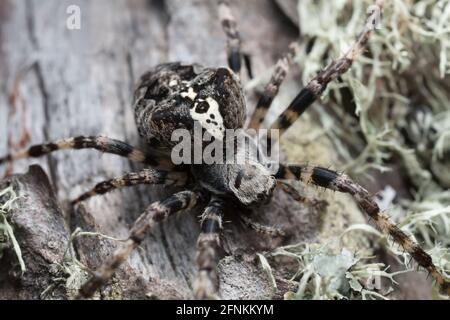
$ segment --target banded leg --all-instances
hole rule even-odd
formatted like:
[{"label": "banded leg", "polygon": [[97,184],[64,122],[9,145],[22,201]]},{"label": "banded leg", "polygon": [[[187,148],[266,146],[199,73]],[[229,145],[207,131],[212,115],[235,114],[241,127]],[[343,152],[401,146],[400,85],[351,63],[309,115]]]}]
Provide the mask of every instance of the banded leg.
[{"label": "banded leg", "polygon": [[113,190],[125,187],[146,184],[163,184],[167,186],[185,186],[187,179],[187,174],[184,172],[170,172],[159,170],[149,169],[145,169],[135,173],[128,173],[122,176],[118,177],[98,183],[94,188],[89,191],[84,193],[71,202],[74,205],[91,197],[98,195],[102,195]]},{"label": "banded leg", "polygon": [[248,128],[258,130],[264,120],[267,113],[274,99],[278,93],[279,89],[287,74],[292,60],[295,53],[295,48],[294,44],[290,44],[288,53],[286,54],[277,61],[276,65],[269,82],[265,87],[263,92],[259,99],[252,115],[249,123]]},{"label": "banded leg", "polygon": [[268,235],[274,237],[282,237],[286,236],[285,232],[282,229],[270,226],[264,225],[254,221],[250,218],[246,216],[242,215],[239,216],[239,217],[243,224],[249,228],[259,233]]},{"label": "banded leg", "polygon": [[405,251],[409,253],[420,266],[426,269],[439,285],[446,294],[450,296],[450,284],[437,269],[432,260],[431,256],[426,253],[415,241],[398,227],[384,214],[380,210],[377,204],[371,195],[362,187],[353,181],[347,176],[325,168],[303,165],[281,165],[276,177],[279,179],[297,179],[306,183],[309,183],[332,190],[352,195],[361,208],[375,223],[380,230],[387,235],[391,236],[395,242],[402,246]]},{"label": "banded leg", "polygon": [[363,31],[358,37],[356,41],[350,49],[341,57],[332,63],[309,82],[306,87],[302,89],[287,108],[276,120],[272,125],[270,129],[278,129],[280,137],[316,99],[323,93],[329,83],[349,70],[353,62],[365,49],[369,39],[369,37],[375,27],[381,11],[381,5],[376,5],[378,10],[374,9],[367,22]]},{"label": "banded leg", "polygon": [[132,161],[147,164],[154,167],[170,168],[174,166],[167,162],[161,162],[156,158],[124,142],[106,137],[100,136],[79,136],[60,140],[53,142],[42,144],[32,146],[26,150],[12,153],[0,158],[0,165],[3,163],[30,157],[40,157],[59,150],[80,149],[94,149],[106,153],[115,154],[127,158]]},{"label": "banded leg", "polygon": [[194,207],[200,198],[200,193],[189,191],[184,191],[175,194],[163,201],[154,203],[149,206],[134,223],[128,239],[123,246],[115,251],[109,262],[103,264],[81,288],[77,298],[90,298],[95,292],[95,291],[108,282],[118,268],[129,256],[136,247],[142,242],[148,231],[157,223],[167,218],[168,216],[181,211],[188,210]]},{"label": "banded leg", "polygon": [[237,28],[237,24],[235,19],[230,9],[228,1],[224,0],[219,0],[219,17],[221,21],[222,27],[227,37],[227,46],[228,64],[231,70],[238,75],[240,74],[241,66],[241,41],[239,33]]},{"label": "banded leg", "polygon": [[310,196],[305,196],[303,195],[291,185],[285,181],[279,180],[277,182],[277,186],[283,190],[286,193],[293,199],[296,201],[318,209],[321,210],[325,208],[328,204],[325,200],[323,200]]},{"label": "banded leg", "polygon": [[222,229],[222,223],[223,209],[225,202],[219,198],[213,197],[203,212],[201,222],[201,232],[198,238],[197,245],[197,255],[196,260],[198,268],[198,273],[193,286],[195,299],[214,299],[218,298],[219,281],[217,271],[217,267],[219,260],[218,253],[218,249],[220,245],[220,233]]},{"label": "banded leg", "polygon": [[251,60],[252,60],[250,55],[245,53],[243,53],[243,56],[245,67],[246,68],[249,79],[253,79],[254,76],[253,71]]}]

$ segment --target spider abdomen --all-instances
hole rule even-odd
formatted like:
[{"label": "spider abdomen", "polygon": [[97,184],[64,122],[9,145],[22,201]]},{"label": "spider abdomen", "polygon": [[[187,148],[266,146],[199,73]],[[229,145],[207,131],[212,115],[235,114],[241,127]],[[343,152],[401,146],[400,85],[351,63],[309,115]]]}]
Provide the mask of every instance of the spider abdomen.
[{"label": "spider abdomen", "polygon": [[196,64],[190,65],[177,62],[159,65],[143,75],[135,91],[133,104],[136,122],[139,133],[148,143],[163,149],[169,149],[176,145],[178,141],[172,141],[172,134],[177,129],[186,129],[194,136],[193,128],[195,121],[215,138],[223,138],[226,129],[236,129],[242,127],[245,119],[245,105],[244,96],[238,79],[229,68],[205,68]]}]

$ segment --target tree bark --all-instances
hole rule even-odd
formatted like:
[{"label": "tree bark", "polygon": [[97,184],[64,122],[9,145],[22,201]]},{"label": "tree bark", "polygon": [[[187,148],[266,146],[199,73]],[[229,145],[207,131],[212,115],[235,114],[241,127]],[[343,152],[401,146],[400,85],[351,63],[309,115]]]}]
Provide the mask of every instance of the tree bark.
[{"label": "tree bark", "polygon": [[[225,37],[218,20],[216,2],[175,0],[159,1],[76,1],[81,10],[81,30],[66,29],[67,8],[73,1],[30,1],[2,1],[0,5],[0,77],[0,154],[22,149],[32,144],[78,135],[105,135],[140,145],[130,104],[134,83],[143,72],[160,63],[171,61],[197,62],[209,66],[226,65]],[[52,181],[48,184],[45,175],[38,167],[32,167],[29,172],[11,179],[20,194],[28,195],[15,212],[12,220],[19,242],[24,248],[24,256],[28,269],[24,276],[4,279],[1,285],[4,298],[37,298],[52,282],[51,266],[61,261],[71,233],[79,226],[85,231],[96,231],[118,238],[125,238],[132,223],[151,202],[163,198],[174,191],[156,187],[140,187],[119,191],[89,200],[73,213],[69,201],[98,182],[140,168],[120,158],[91,151],[57,152],[43,158],[18,161],[1,168],[0,174],[27,172],[29,164],[40,164]],[[199,232],[198,216],[201,211],[197,210],[170,219],[160,224],[125,264],[116,277],[119,291],[104,289],[101,297],[142,298],[189,298],[195,273],[196,238]],[[255,252],[274,248],[281,241],[250,232],[234,216],[228,217],[222,242],[224,250],[220,265],[221,293],[223,298],[272,298],[273,293],[265,275],[259,266]],[[245,44],[244,48],[252,57],[254,71],[258,74],[273,64],[298,34],[270,0],[252,0],[232,3]],[[288,201],[285,195],[278,194],[272,206],[258,213],[260,221],[293,230],[291,240],[308,239],[315,234],[314,222],[318,217],[291,213],[292,201]],[[82,237],[77,239],[75,246],[80,261],[91,268],[99,266],[119,243],[113,241]],[[11,253],[0,262],[3,268],[12,268],[16,263]],[[56,289],[53,296],[57,298],[67,297]],[[55,249],[45,248],[50,243],[55,243]]]}]

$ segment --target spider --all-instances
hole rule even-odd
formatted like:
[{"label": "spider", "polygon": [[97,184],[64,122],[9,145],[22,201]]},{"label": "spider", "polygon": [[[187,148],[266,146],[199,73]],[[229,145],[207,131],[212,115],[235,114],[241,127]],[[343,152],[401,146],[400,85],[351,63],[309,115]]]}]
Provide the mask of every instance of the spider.
[{"label": "spider", "polygon": [[[420,266],[427,270],[446,293],[450,295],[450,286],[433,262],[431,257],[409,236],[397,227],[379,208],[376,202],[366,190],[347,176],[322,167],[298,164],[280,164],[276,173],[271,173],[258,157],[247,153],[244,164],[188,164],[176,165],[171,161],[170,152],[174,146],[171,136],[175,129],[184,129],[192,133],[195,124],[200,124],[203,130],[220,139],[225,130],[243,128],[245,124],[246,106],[240,79],[241,61],[249,65],[248,60],[241,51],[241,41],[236,22],[227,1],[219,0],[218,5],[220,20],[227,39],[228,67],[208,68],[197,64],[169,63],[159,65],[142,76],[134,94],[133,108],[139,134],[153,152],[144,152],[124,142],[101,136],[80,136],[33,146],[23,151],[9,154],[0,159],[0,164],[28,157],[38,157],[63,149],[92,149],[121,156],[150,167],[139,172],[131,173],[102,182],[71,202],[75,205],[93,196],[101,195],[116,189],[144,184],[174,185],[185,189],[163,200],[152,203],[136,220],[125,243],[115,251],[110,260],[97,269],[79,291],[79,298],[88,298],[109,281],[119,267],[140,244],[152,226],[173,214],[202,205],[201,232],[198,238],[196,260],[198,271],[193,287],[195,297],[201,299],[218,298],[219,281],[217,271],[219,259],[220,235],[225,208],[232,205],[240,207],[243,211],[253,209],[270,200],[274,189],[279,186],[295,197],[295,191],[285,183],[290,180],[297,180],[332,190],[350,194],[364,211],[384,233],[390,236],[410,254]],[[304,87],[269,128],[279,130],[280,137],[324,91],[329,83],[347,71],[358,56],[363,53],[376,24],[382,3],[378,2],[378,10],[372,11],[363,30],[348,51],[325,68]],[[271,79],[265,87],[246,128],[259,129],[288,71],[293,53],[289,50],[275,65]],[[259,225],[245,218],[246,224],[259,231],[274,234],[282,234],[278,229]],[[296,200],[305,198],[297,194]]]}]

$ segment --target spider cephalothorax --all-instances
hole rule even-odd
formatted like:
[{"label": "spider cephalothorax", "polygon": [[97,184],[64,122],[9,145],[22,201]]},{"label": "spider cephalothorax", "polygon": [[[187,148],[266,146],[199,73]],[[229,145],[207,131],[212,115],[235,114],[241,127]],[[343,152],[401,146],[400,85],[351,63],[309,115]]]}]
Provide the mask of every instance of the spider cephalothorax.
[{"label": "spider cephalothorax", "polygon": [[249,206],[256,206],[268,200],[272,194],[272,192],[276,185],[276,180],[270,173],[268,169],[256,161],[252,162],[250,161],[245,164],[219,164],[204,166],[193,166],[192,172],[202,186],[212,193],[234,198],[244,205]]},{"label": "spider cephalothorax", "polygon": [[[92,137],[82,136],[34,146],[24,151],[10,154],[0,159],[0,163],[27,157],[38,157],[57,150],[93,148],[103,152],[116,154],[153,167],[99,183],[92,189],[74,200],[73,204],[121,187],[142,184],[174,185],[185,189],[164,200],[151,204],[134,223],[127,241],[115,252],[110,261],[101,266],[83,286],[80,290],[80,297],[89,297],[100,287],[107,283],[119,266],[142,241],[148,231],[156,223],[175,213],[203,205],[197,257],[198,272],[193,294],[198,298],[217,298],[218,286],[217,266],[218,260],[219,235],[222,228],[222,217],[231,200],[246,210],[271,199],[273,188],[279,185],[286,186],[286,180],[298,180],[332,190],[350,194],[381,231],[390,236],[422,267],[427,270],[446,293],[450,293],[450,284],[434,264],[431,257],[409,236],[400,229],[381,211],[376,202],[366,190],[346,176],[325,168],[303,165],[280,164],[274,173],[253,153],[243,152],[243,163],[176,163],[171,157],[171,152],[176,148],[178,141],[171,139],[175,130],[182,130],[195,138],[195,127],[199,126],[202,132],[207,132],[213,141],[223,141],[227,129],[238,129],[244,126],[246,112],[244,95],[239,78],[241,61],[240,40],[235,21],[226,1],[220,0],[219,5],[222,25],[228,39],[228,56],[229,68],[206,68],[196,64],[192,65],[177,63],[162,64],[142,76],[135,92],[133,104],[138,132],[153,152],[144,152],[124,142],[100,136]],[[357,57],[363,52],[378,19],[381,8],[372,12],[365,27],[353,46],[341,57],[330,64],[305,86],[269,128],[279,130],[280,137],[318,97],[329,83],[347,71]],[[248,126],[253,129],[259,128],[286,75],[291,59],[290,52],[278,61],[271,78],[257,104]],[[257,230],[278,234],[273,228],[254,225]],[[300,201],[306,198],[294,193],[293,188],[282,188]],[[205,141],[194,142],[205,148]],[[252,225],[251,221],[246,220],[246,225]]]}]

